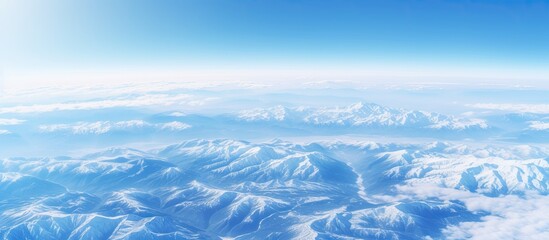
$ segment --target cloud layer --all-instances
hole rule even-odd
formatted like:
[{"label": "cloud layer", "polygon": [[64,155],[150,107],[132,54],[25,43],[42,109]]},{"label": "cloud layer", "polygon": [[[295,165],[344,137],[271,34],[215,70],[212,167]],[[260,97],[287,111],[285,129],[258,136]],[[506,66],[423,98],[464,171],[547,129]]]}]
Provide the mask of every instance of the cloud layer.
[{"label": "cloud layer", "polygon": [[203,105],[208,101],[212,100],[211,98],[207,99],[199,99],[193,95],[183,94],[170,95],[168,94],[150,94],[129,98],[122,98],[102,100],[67,103],[39,104],[8,107],[0,108],[0,114],[15,113],[40,113],[58,111],[81,110],[90,110],[110,108],[121,107],[136,107],[159,106],[181,105],[192,106],[199,106]]},{"label": "cloud layer", "polygon": [[504,104],[484,103],[478,103],[474,104],[469,104],[466,106],[480,109],[495,110],[512,112],[527,113],[549,114],[549,104]]},{"label": "cloud layer", "polygon": [[515,195],[508,195],[500,197],[488,197],[480,194],[447,188],[443,188],[431,185],[406,185],[397,188],[402,198],[407,198],[411,196],[417,199],[426,199],[434,197],[447,201],[458,200],[465,203],[467,210],[478,213],[490,213],[482,218],[480,222],[463,222],[456,225],[450,225],[442,231],[448,239],[495,239],[549,239],[549,218],[546,213],[549,212],[549,196],[540,195],[536,193],[527,193],[523,197]]},{"label": "cloud layer", "polygon": [[540,131],[547,130],[549,129],[549,123],[547,122],[535,121],[531,121],[530,124],[529,129],[534,130]]},{"label": "cloud layer", "polygon": [[191,125],[176,121],[161,123],[151,123],[141,120],[129,120],[127,121],[122,121],[114,122],[108,121],[86,122],[80,122],[69,124],[63,124],[43,125],[39,126],[40,131],[49,133],[58,132],[69,132],[73,134],[104,134],[113,131],[135,130],[149,128],[149,129],[173,131],[179,131],[187,129],[191,127]]},{"label": "cloud layer", "polygon": [[13,125],[17,125],[21,124],[25,122],[25,120],[16,119],[12,118],[8,119],[0,118],[0,126]]}]

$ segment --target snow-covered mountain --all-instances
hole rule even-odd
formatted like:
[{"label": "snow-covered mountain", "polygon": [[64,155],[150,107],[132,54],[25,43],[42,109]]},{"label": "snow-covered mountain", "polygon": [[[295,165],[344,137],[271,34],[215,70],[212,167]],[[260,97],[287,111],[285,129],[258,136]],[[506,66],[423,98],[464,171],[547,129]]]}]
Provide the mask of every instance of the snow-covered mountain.
[{"label": "snow-covered mountain", "polygon": [[314,108],[306,107],[287,108],[279,105],[271,108],[259,108],[241,111],[238,116],[239,119],[249,122],[290,122],[308,124],[318,126],[336,126],[359,127],[396,127],[434,129],[459,130],[474,129],[487,129],[488,125],[484,120],[478,119],[469,119],[453,117],[431,112],[390,108],[375,104],[359,102],[345,107]]},{"label": "snow-covered mountain", "polygon": [[[424,144],[319,142],[300,144],[280,140],[262,143],[221,139],[217,140],[192,140],[149,151],[115,148],[78,157],[40,158],[5,158],[0,161],[0,235],[4,239],[286,239],[405,239],[446,238],[466,226],[489,223],[500,211],[472,200],[504,201],[510,196],[538,198],[547,201],[549,178],[549,149],[529,146],[475,146],[438,142]],[[436,189],[434,197],[420,194],[421,189]]]},{"label": "snow-covered mountain", "polygon": [[60,116],[54,114],[18,115],[8,118],[2,118],[0,133],[0,157],[27,156],[29,152],[38,155],[67,155],[71,150],[106,148],[114,146],[133,146],[141,144],[164,145],[183,140],[223,138],[255,140],[262,139],[320,136],[339,136],[348,135],[369,137],[410,138],[428,138],[434,141],[469,140],[489,141],[494,140],[524,144],[529,143],[544,143],[549,136],[548,119],[547,114],[519,113],[459,113],[455,115],[447,115],[433,112],[387,107],[371,103],[360,102],[338,108],[335,103],[329,107],[308,107],[304,104],[287,104],[264,108],[254,108],[244,105],[209,114],[188,112],[184,114],[178,111],[144,112],[127,111],[121,112],[103,110],[84,114],[68,114]]}]

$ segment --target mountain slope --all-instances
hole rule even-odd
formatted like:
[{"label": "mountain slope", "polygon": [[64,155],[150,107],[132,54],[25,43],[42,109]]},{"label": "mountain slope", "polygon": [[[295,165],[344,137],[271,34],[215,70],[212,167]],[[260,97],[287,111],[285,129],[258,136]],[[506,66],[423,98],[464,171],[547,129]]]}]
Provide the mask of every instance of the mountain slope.
[{"label": "mountain slope", "polygon": [[[482,223],[501,213],[498,209],[488,208],[479,203],[471,205],[474,198],[503,201],[508,195],[527,199],[535,192],[540,200],[546,199],[548,192],[549,150],[543,147],[523,146],[477,146],[439,142],[420,144],[407,144],[364,142],[318,142],[299,144],[279,140],[263,143],[219,139],[215,140],[192,140],[150,151],[141,151],[133,149],[110,149],[76,158],[67,157],[51,158],[9,158],[0,160],[0,236],[5,239],[217,239],[224,238],[247,239],[405,239],[443,238],[457,226]],[[424,197],[410,193],[410,189],[420,190],[426,187],[437,189],[439,195]]]}]

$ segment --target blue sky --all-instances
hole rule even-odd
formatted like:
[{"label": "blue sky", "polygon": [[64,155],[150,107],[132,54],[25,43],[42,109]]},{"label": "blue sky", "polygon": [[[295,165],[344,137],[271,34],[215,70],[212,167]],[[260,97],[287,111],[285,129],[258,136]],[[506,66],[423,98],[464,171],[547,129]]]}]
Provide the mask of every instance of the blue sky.
[{"label": "blue sky", "polygon": [[97,0],[70,1],[66,0],[39,1],[19,0],[1,0],[3,64],[6,81],[17,74],[50,70],[140,68],[236,68],[240,69],[315,68],[353,69],[380,68],[390,73],[406,68],[439,69],[438,74],[451,76],[454,72],[483,69],[515,71],[517,76],[525,72],[530,76],[545,79],[549,62],[549,2],[545,1],[268,1],[165,1],[121,0],[117,1]]}]

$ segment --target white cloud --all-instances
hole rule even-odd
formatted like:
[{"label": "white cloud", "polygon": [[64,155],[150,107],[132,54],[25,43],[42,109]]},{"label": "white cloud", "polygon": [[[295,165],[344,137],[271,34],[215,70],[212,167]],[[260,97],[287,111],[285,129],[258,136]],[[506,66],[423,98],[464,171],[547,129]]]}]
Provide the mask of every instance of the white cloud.
[{"label": "white cloud", "polygon": [[72,110],[89,110],[109,108],[120,107],[133,107],[156,106],[184,105],[191,106],[199,106],[203,105],[208,101],[212,100],[212,98],[198,99],[194,95],[182,94],[173,95],[165,94],[149,94],[131,98],[123,98],[89,101],[69,103],[38,104],[32,105],[26,105],[0,108],[0,114],[11,113],[35,113]]},{"label": "white cloud", "polygon": [[16,125],[23,124],[21,123],[25,122],[25,120],[15,119],[4,119],[0,118],[0,126],[12,125]]},{"label": "white cloud", "polygon": [[102,134],[110,131],[112,126],[111,122],[105,121],[100,121],[96,122],[80,122],[73,124],[65,124],[43,125],[39,126],[39,129],[43,132],[48,132],[69,131],[75,134],[90,134],[88,133],[97,134]]},{"label": "white cloud", "polygon": [[160,124],[161,127],[159,128],[167,130],[178,131],[186,129],[191,127],[191,125],[184,123],[176,121],[172,121],[174,122],[163,123],[165,124]]},{"label": "white cloud", "polygon": [[549,210],[549,196],[530,196],[525,198],[521,198],[517,196],[510,195],[501,198],[475,197],[465,200],[468,210],[479,211],[488,211],[492,214],[481,218],[481,222],[464,222],[454,226],[447,227],[443,232],[447,235],[448,239],[462,239],[466,238],[477,239],[549,239],[549,217],[546,215]]},{"label": "white cloud", "polygon": [[489,197],[479,194],[465,191],[422,184],[423,185],[411,185],[396,187],[400,194],[394,199],[404,199],[410,197],[418,199],[424,199],[435,197],[444,200],[458,200],[463,202],[469,211],[480,213],[481,212],[486,212],[490,214],[481,218],[479,222],[464,222],[446,227],[443,231],[447,239],[545,239],[549,239],[549,214],[549,196],[540,195],[536,193],[527,193],[522,197],[514,195],[508,195],[500,197]]},{"label": "white cloud", "polygon": [[529,129],[539,131],[545,130],[549,130],[549,124],[548,122],[532,121],[531,123],[530,121]]},{"label": "white cloud", "polygon": [[175,121],[166,123],[151,123],[141,120],[131,120],[127,121],[112,122],[108,121],[86,122],[79,122],[71,124],[64,124],[42,125],[38,128],[43,132],[69,132],[73,134],[103,134],[107,133],[111,131],[122,130],[142,129],[147,128],[162,130],[176,131],[180,131],[191,127],[192,126],[185,123]]},{"label": "white cloud", "polygon": [[488,125],[485,120],[479,119],[452,119],[448,120],[445,120],[437,122],[435,124],[428,126],[428,128],[439,129],[448,128],[450,129],[463,130],[474,127],[478,127],[482,129],[484,129],[488,128]]},{"label": "white cloud", "polygon": [[469,104],[465,106],[476,108],[491,110],[496,110],[512,112],[527,113],[549,114],[549,104],[504,104],[484,103],[479,103],[475,104]]},{"label": "white cloud", "polygon": [[173,112],[168,115],[170,116],[177,117],[181,117],[186,116],[186,114],[182,112]]},{"label": "white cloud", "polygon": [[1,129],[0,130],[0,135],[4,135],[11,134],[11,132],[7,130]]}]

